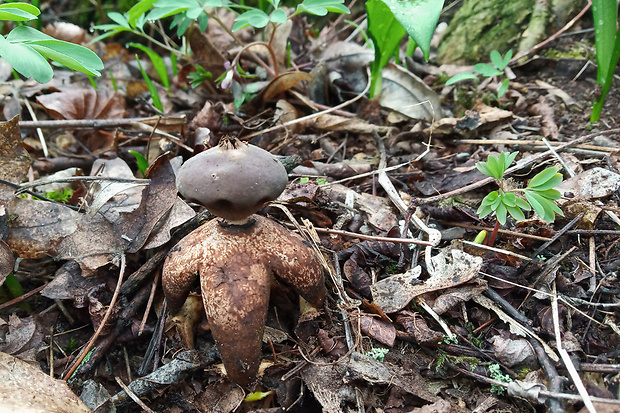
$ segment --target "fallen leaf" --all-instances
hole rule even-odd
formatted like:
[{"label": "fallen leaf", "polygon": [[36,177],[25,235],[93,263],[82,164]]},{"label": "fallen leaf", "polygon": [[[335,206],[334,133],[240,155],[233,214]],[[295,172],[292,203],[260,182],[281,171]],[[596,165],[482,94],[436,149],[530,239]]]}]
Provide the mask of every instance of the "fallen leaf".
[{"label": "fallen leaf", "polygon": [[389,347],[393,347],[396,337],[396,330],[393,324],[385,321],[378,318],[366,316],[361,316],[359,319],[360,327],[361,331],[366,335]]},{"label": "fallen leaf", "polygon": [[[26,180],[26,176],[32,162],[32,160],[22,143],[22,139],[19,128],[19,117],[16,116],[9,121],[0,123],[0,179],[16,184],[19,184]],[[0,183],[0,202],[11,200],[14,196],[15,188],[2,183]]]},{"label": "fallen leaf", "polygon": [[4,412],[46,412],[69,413],[87,413],[91,411],[83,403],[69,388],[66,382],[62,380],[57,380],[42,372],[38,366],[34,367],[25,362],[5,353],[0,353],[0,409]]},{"label": "fallen leaf", "polygon": [[56,119],[94,119],[123,118],[125,114],[125,100],[123,95],[110,89],[101,87],[96,90],[92,88],[63,91],[37,97],[37,101]]},{"label": "fallen leaf", "polygon": [[425,293],[449,288],[469,281],[476,277],[482,265],[482,258],[470,255],[460,250],[452,249],[448,251],[444,250],[431,258],[432,268],[428,268],[431,277],[422,283],[417,281],[421,273],[421,268],[418,266],[405,273],[390,276],[373,284],[371,288],[374,302],[381,307],[385,313],[391,313],[401,310],[414,298]]},{"label": "fallen leaf", "polygon": [[302,81],[311,81],[312,77],[308,72],[294,71],[290,72],[284,73],[272,79],[259,95],[263,103],[269,102],[277,96],[292,88]]},{"label": "fallen leaf", "polygon": [[444,114],[438,94],[425,84],[423,80],[418,77],[404,68],[390,63],[382,70],[382,76],[381,93],[379,99],[380,105],[403,114],[410,118],[424,120],[431,122],[444,118]]},{"label": "fallen leaf", "polygon": [[572,193],[572,199],[580,200],[605,197],[614,193],[620,189],[620,175],[607,169],[596,167],[578,174],[560,183],[554,188],[563,193]]}]

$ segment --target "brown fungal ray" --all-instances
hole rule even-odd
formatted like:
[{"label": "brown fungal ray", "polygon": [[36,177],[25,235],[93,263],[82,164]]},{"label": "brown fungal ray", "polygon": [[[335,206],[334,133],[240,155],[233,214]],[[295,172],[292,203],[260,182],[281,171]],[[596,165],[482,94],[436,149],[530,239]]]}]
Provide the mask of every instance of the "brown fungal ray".
[{"label": "brown fungal ray", "polygon": [[[243,225],[230,225],[218,220],[213,220],[194,231],[180,242],[167,259],[163,269],[164,291],[170,303],[179,301],[178,291],[184,291],[188,279],[195,276],[196,268],[200,275],[203,301],[210,325],[229,377],[241,386],[248,386],[256,377],[259,365],[263,330],[268,306],[271,281],[273,276],[292,288],[313,305],[319,307],[323,305],[326,292],[322,267],[313,250],[304,244],[301,238],[272,221],[254,214],[248,223]],[[181,280],[182,288],[171,288],[169,280]]]},{"label": "brown fungal ray", "polygon": [[203,251],[199,248],[194,247],[198,241],[195,233],[190,233],[172,248],[168,254],[162,272],[162,286],[167,302],[169,312],[173,315],[177,314],[183,305],[188,295],[198,276],[199,263],[201,263]]}]

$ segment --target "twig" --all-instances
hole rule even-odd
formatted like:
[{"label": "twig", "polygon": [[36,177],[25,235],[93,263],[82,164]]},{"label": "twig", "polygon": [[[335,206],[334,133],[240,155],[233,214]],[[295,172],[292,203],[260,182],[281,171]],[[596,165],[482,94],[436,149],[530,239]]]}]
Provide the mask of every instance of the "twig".
[{"label": "twig", "polygon": [[116,376],[115,379],[117,383],[135,403],[139,405],[142,409],[148,413],[155,413],[152,409],[148,407],[145,403],[140,400],[138,396],[126,386],[118,376]]},{"label": "twig", "polygon": [[487,246],[488,245],[478,244],[470,241],[464,240],[460,241],[466,245],[472,246],[474,247],[483,249],[511,256],[527,261],[528,261],[532,260],[528,257],[515,253],[511,251],[505,250],[499,248]]},{"label": "twig", "polygon": [[[521,139],[517,140],[495,139],[462,139],[454,141],[457,144],[488,145],[526,146],[533,146],[541,150],[547,145],[541,140],[525,140]],[[585,144],[579,144],[567,149],[567,151],[580,149],[597,152],[610,153],[617,151],[617,148]],[[552,147],[556,148],[562,144],[562,142],[548,142]]]},{"label": "twig", "polygon": [[34,121],[20,121],[19,124],[20,129],[45,128],[63,129],[67,128],[76,129],[87,129],[94,128],[98,129],[113,128],[124,126],[131,126],[137,123],[153,125],[157,123],[158,119],[161,119],[160,126],[186,125],[188,119],[184,116],[168,117],[154,116],[150,117],[109,119],[77,119]]},{"label": "twig", "polygon": [[[458,189],[434,196],[425,198],[417,199],[420,205],[435,203],[444,199],[457,196],[475,189],[480,188],[495,181],[493,177],[489,177]],[[585,135],[572,141],[564,143],[555,148],[557,152],[561,151],[567,148],[601,135],[608,135],[620,132],[620,128],[616,128],[605,131]],[[551,151],[546,151],[525,159],[520,160],[517,164],[509,168],[504,173],[508,175],[535,163],[544,158],[551,155]]]},{"label": "twig", "polygon": [[551,36],[550,37],[534,46],[530,49],[524,52],[519,53],[510,60],[510,63],[513,63],[525,56],[540,49],[556,39],[560,35],[571,27],[588,11],[592,4],[591,0],[588,0],[587,5],[572,19],[563,27]]},{"label": "twig", "polygon": [[588,393],[572,362],[568,353],[562,346],[562,340],[560,332],[559,315],[556,291],[556,286],[554,281],[553,286],[553,296],[551,302],[555,338],[558,351],[566,367],[570,377],[582,398],[586,407],[590,413],[596,413],[596,410]]},{"label": "twig", "polygon": [[35,295],[44,289],[48,284],[49,283],[46,283],[18,297],[6,302],[2,304],[0,304],[0,311],[4,310],[5,309],[21,303],[27,299]]},{"label": "twig", "polygon": [[[39,138],[39,140],[41,144],[41,148],[45,158],[49,157],[49,153],[45,138],[41,129],[42,128],[37,128],[36,131]],[[30,115],[34,121],[38,121],[36,114],[31,105],[28,99],[24,100],[25,105],[27,108]]]},{"label": "twig", "polygon": [[107,310],[98,328],[91,338],[87,345],[83,349],[79,357],[74,362],[72,366],[64,376],[62,380],[68,381],[84,359],[105,327],[108,319],[112,312],[120,291],[126,265],[126,258],[124,254],[120,254],[120,264],[119,275],[114,293]]},{"label": "twig", "polygon": [[566,163],[556,151],[546,138],[543,138],[542,140],[549,150],[560,163],[564,169],[568,174],[570,177],[574,177],[576,175],[572,168],[568,165]]},{"label": "twig", "polygon": [[[539,236],[523,233],[507,230],[499,229],[498,232],[499,233],[519,238],[523,238],[535,240],[540,241],[549,241],[551,238]],[[482,231],[484,230],[488,232],[492,231],[494,229],[492,227],[473,225],[450,221],[438,220],[436,221],[441,222],[449,226],[453,226],[471,229],[478,231]]]},{"label": "twig", "polygon": [[429,242],[416,239],[408,238],[396,238],[377,236],[366,235],[342,230],[314,227],[315,230],[320,233],[324,233],[344,236],[357,238],[367,240],[385,242],[389,242],[406,244],[410,244],[423,245],[425,246],[434,245]]}]

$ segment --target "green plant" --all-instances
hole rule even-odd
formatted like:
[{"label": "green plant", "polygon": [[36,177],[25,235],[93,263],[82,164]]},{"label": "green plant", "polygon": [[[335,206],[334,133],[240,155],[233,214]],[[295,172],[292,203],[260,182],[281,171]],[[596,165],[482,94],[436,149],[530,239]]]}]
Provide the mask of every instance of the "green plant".
[{"label": "green plant", "polygon": [[[103,67],[103,63],[95,53],[85,47],[56,39],[30,27],[21,25],[15,28],[6,36],[0,35],[0,55],[8,61],[17,72],[26,77],[33,77],[37,82],[45,83],[51,80],[53,76],[53,70],[47,59],[52,60],[71,69],[93,76],[100,76],[99,72]],[[37,19],[40,13],[39,9],[31,4],[23,3],[5,3],[0,5],[0,20],[19,22],[23,22]]]},{"label": "green plant", "polygon": [[[554,189],[562,180],[562,176],[555,167],[547,168],[533,177],[525,189],[507,188],[506,182],[503,177],[505,171],[515,159],[518,152],[507,153],[503,152],[498,156],[489,155],[486,162],[478,162],[475,167],[482,173],[497,180],[499,191],[494,191],[485,196],[477,212],[481,219],[495,211],[498,223],[505,224],[508,213],[519,222],[525,219],[523,210],[529,211],[533,208],[536,213],[544,220],[548,222],[553,222],[556,214],[564,216],[562,212],[555,202],[561,196],[560,192]],[[517,193],[523,194],[525,199],[518,197]]]},{"label": "green plant", "polygon": [[[488,366],[490,377],[495,380],[501,382],[508,383],[513,382],[509,375],[504,375],[501,371],[499,364],[495,363]],[[496,384],[492,384],[491,388],[491,392],[499,395],[503,395],[505,391],[504,387]]]},{"label": "green plant", "polygon": [[[491,63],[479,63],[474,66],[474,72],[487,78],[505,75],[505,69],[509,63],[513,53],[511,48],[503,57],[497,50],[491,51],[490,55]],[[446,82],[446,85],[450,85],[465,80],[473,79],[477,81],[479,80],[476,74],[470,72],[466,72],[455,75]],[[509,87],[509,79],[506,77],[499,88],[496,95],[492,93],[491,97],[498,101],[505,94]]]},{"label": "green plant", "polygon": [[400,42],[407,33],[415,44],[410,42],[407,51],[412,54],[416,45],[420,47],[427,61],[430,51],[430,42],[445,1],[410,1],[388,0],[367,0],[366,5],[368,20],[368,31],[374,45],[375,58],[371,68],[371,77],[370,98],[380,94],[382,81],[382,71],[389,61],[398,51]]},{"label": "green plant", "polygon": [[387,348],[373,348],[364,355],[374,358],[375,360],[382,361],[384,360],[385,356],[389,351],[389,349]]},{"label": "green plant", "polygon": [[620,33],[617,29],[618,13],[618,6],[617,2],[606,0],[592,0],[592,8],[595,32],[596,62],[597,60],[597,84],[602,86],[600,95],[596,100],[593,106],[590,121],[596,123],[599,119],[606,96],[611,88],[614,72],[620,58]]},{"label": "green plant", "polygon": [[[288,15],[285,9],[280,7],[280,0],[267,0],[271,12],[269,14],[262,9],[241,4],[236,4],[228,0],[141,0],[126,13],[111,12],[107,16],[115,23],[95,26],[95,28],[106,32],[92,40],[94,42],[122,32],[129,32],[146,39],[160,47],[174,54],[191,60],[186,50],[173,47],[156,39],[145,31],[145,25],[153,26],[155,30],[159,30],[157,26],[152,24],[156,21],[174,16],[169,28],[176,28],[177,37],[187,36],[187,32],[192,30],[193,22],[197,22],[201,31],[205,31],[210,20],[214,20],[237,41],[234,32],[248,26],[261,29],[269,24],[278,25],[301,13],[323,16],[329,12],[342,13],[349,13],[349,9],[343,4],[345,0],[305,0],[299,4],[293,12]],[[211,13],[214,8],[225,8],[238,14],[233,27],[229,28],[218,18],[217,13]],[[194,88],[209,77],[208,72],[204,73],[197,69],[198,73],[191,78]],[[272,75],[277,75],[277,67],[272,70],[259,58],[250,52],[252,57]],[[236,61],[228,67],[226,71],[239,71]],[[273,52],[269,43],[255,42],[268,48],[273,56]],[[221,82],[225,82],[229,78],[226,74],[217,79]],[[167,34],[159,32],[163,37]]]},{"label": "green plant", "polygon": [[454,345],[458,344],[458,339],[456,334],[453,333],[449,335],[447,334],[443,334],[443,340],[438,342],[438,344],[454,344]]}]

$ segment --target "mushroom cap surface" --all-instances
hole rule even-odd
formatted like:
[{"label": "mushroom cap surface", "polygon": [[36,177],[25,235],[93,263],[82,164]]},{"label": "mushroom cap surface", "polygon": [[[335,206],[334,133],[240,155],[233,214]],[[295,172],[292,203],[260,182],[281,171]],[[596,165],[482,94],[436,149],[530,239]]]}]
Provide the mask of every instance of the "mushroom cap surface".
[{"label": "mushroom cap surface", "polygon": [[235,138],[224,137],[218,146],[209,149],[191,158],[183,164],[178,173],[177,182],[178,191],[187,199],[201,204],[213,214],[229,221],[242,221],[260,209],[264,203],[275,199],[282,193],[288,182],[288,176],[285,168],[272,154],[258,147],[244,143]]}]

